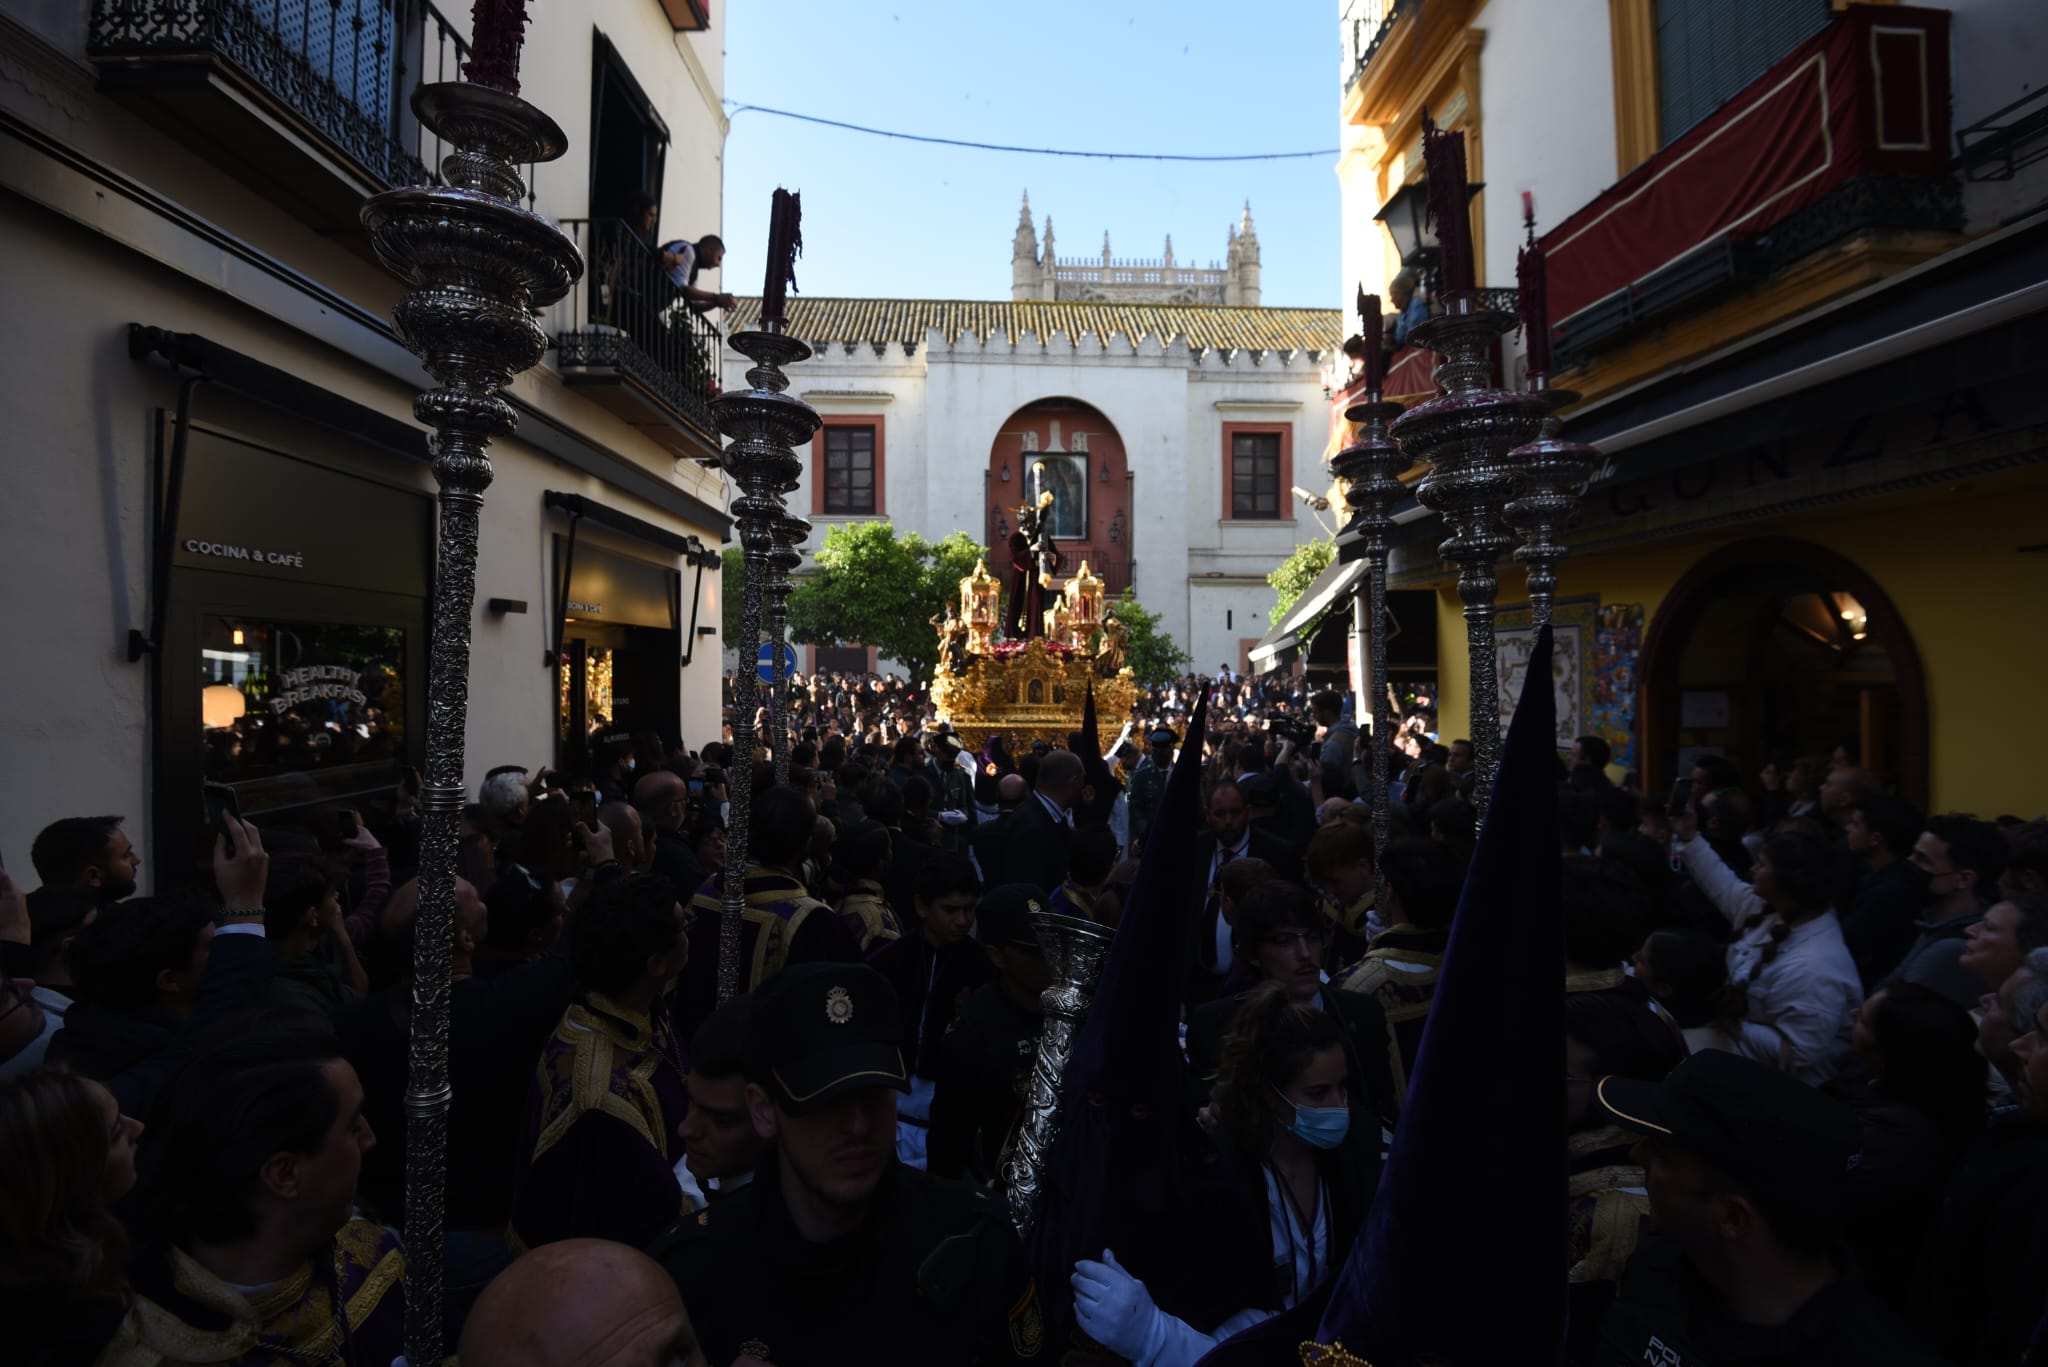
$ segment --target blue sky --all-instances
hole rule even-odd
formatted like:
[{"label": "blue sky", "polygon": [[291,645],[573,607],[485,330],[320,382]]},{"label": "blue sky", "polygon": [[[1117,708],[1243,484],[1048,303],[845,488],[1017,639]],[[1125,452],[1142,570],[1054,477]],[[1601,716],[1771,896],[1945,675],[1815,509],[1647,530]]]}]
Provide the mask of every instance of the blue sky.
[{"label": "blue sky", "polygon": [[[1270,0],[1267,4],[989,3],[985,0],[732,0],[724,13],[727,98],[891,130],[1041,147],[1204,154],[1334,149],[1339,92],[1337,7],[1325,0]],[[796,273],[802,293],[880,297],[1007,298],[1020,192],[1028,187],[1036,222],[1053,215],[1060,256],[1099,254],[1105,228],[1117,256],[1157,257],[1171,232],[1177,261],[1221,261],[1228,231],[1249,197],[1261,246],[1263,303],[1335,307],[1340,221],[1334,158],[1213,164],[1117,162],[978,151],[887,140],[745,111],[733,117],[725,159],[725,289],[758,293],[771,192],[779,183],[803,194],[805,248]]]}]

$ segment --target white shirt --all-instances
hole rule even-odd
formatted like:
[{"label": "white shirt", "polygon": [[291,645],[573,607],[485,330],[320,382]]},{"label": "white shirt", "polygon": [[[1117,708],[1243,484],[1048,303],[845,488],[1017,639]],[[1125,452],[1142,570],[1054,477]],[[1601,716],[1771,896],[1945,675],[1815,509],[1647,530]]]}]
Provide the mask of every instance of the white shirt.
[{"label": "white shirt", "polygon": [[1072,828],[1073,824],[1069,811],[1058,803],[1041,793],[1034,792],[1034,796],[1039,800],[1051,816],[1056,824]]},{"label": "white shirt", "polygon": [[[1833,1078],[1850,1055],[1854,1017],[1863,1000],[1861,980],[1832,910],[1789,930],[1769,964],[1763,961],[1775,927],[1782,921],[1749,886],[1741,881],[1702,838],[1678,846],[1680,857],[1696,883],[1739,933],[1726,952],[1730,982],[1748,982],[1748,1015],[1735,1051],[1784,1069],[1802,1081],[1818,1086]],[[1743,924],[1761,912],[1765,919],[1746,930]]]}]

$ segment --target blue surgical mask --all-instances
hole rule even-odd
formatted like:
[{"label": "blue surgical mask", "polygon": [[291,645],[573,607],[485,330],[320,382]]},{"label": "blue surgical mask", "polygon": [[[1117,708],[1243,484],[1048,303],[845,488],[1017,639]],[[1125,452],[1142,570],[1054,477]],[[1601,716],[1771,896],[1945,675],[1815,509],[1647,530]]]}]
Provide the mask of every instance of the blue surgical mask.
[{"label": "blue surgical mask", "polygon": [[1342,1144],[1348,1133],[1350,1118],[1349,1106],[1325,1107],[1309,1107],[1289,1102],[1293,1110],[1293,1120],[1287,1127],[1289,1133],[1314,1148],[1325,1150],[1334,1149]]}]

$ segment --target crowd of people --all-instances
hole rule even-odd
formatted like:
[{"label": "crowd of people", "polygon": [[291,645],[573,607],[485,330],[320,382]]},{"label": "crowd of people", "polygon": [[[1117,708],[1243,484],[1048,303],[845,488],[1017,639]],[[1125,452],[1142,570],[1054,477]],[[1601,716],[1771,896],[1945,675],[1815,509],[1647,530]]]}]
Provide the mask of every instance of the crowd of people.
[{"label": "crowd of people", "polygon": [[[1235,1332],[1327,1293],[1368,1220],[1410,1086],[1477,833],[1470,743],[1416,740],[1390,790],[1393,838],[1374,841],[1366,748],[1343,697],[1224,674],[1203,732],[1183,734],[1204,679],[1156,690],[1127,749],[1077,733],[1061,744],[955,737],[907,683],[828,674],[804,681],[785,783],[761,757],[649,735],[600,753],[590,774],[493,767],[460,817],[449,1015],[443,1326],[465,1364],[1059,1360],[1069,1331],[1145,1367],[1192,1363]],[[1558,766],[1565,948],[1560,980],[1570,1179],[1556,1212],[1570,1273],[1570,1363],[2020,1363],[2048,1304],[2048,822],[1922,814],[1847,756],[1775,763],[1752,783],[1711,757],[1660,798],[1612,781],[1603,742],[1586,736]],[[138,892],[141,860],[116,815],[55,819],[33,844],[34,890],[0,873],[0,1295],[11,1359],[29,1363],[392,1363],[404,1346],[407,1074],[422,816],[404,786],[388,811],[219,819],[210,886]],[[1185,1119],[1207,1135],[1234,1194],[1214,1215],[1245,1272],[1197,1308],[1146,1284],[1109,1249],[1070,1268],[1071,1330],[1049,1321],[1005,1199],[1051,972],[1032,917],[1049,910],[1114,928],[1134,904],[1137,857],[1155,843],[1194,870],[1184,953],[1158,985],[1180,1005]],[[1162,825],[1161,796],[1183,752],[1200,762],[1200,831]],[[721,914],[733,881],[744,910],[738,997],[718,1002]],[[731,771],[753,762],[746,868],[727,866]]]}]

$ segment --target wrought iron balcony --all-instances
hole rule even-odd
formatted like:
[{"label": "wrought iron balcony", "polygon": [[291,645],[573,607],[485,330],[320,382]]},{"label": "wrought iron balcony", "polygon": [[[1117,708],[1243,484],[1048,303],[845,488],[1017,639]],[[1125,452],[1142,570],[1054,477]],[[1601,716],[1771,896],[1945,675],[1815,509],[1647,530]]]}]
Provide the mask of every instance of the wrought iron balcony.
[{"label": "wrought iron balcony", "polygon": [[564,219],[561,224],[581,249],[588,268],[576,289],[551,311],[548,328],[557,349],[556,368],[567,384],[588,390],[588,395],[684,457],[715,462],[721,449],[709,402],[719,393],[720,333],[689,307],[661,252],[621,219]]},{"label": "wrought iron balcony", "polygon": [[1355,85],[1379,51],[1398,20],[1405,12],[1415,7],[1417,0],[1349,0],[1340,18],[1343,44],[1350,61],[1346,81],[1346,91]]},{"label": "wrought iron balcony", "polygon": [[352,232],[362,197],[392,187],[433,180],[441,149],[434,135],[420,127],[408,108],[411,92],[420,83],[458,79],[468,43],[427,0],[93,0],[87,52],[99,70],[102,88],[324,231]]}]

